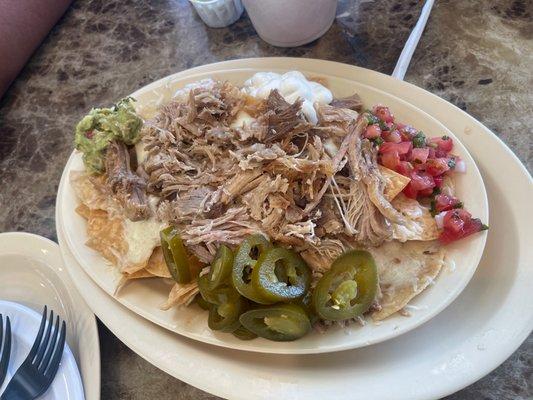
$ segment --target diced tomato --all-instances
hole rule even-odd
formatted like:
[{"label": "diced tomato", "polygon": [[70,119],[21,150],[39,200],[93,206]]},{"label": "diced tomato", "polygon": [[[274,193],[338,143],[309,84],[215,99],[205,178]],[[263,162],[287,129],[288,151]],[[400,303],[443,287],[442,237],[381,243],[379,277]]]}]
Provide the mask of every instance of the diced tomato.
[{"label": "diced tomato", "polygon": [[429,152],[428,157],[428,158],[433,159],[431,158],[436,158],[436,153],[434,148],[430,147],[428,147]]},{"label": "diced tomato", "polygon": [[[407,175],[412,179],[404,189],[403,192],[407,197],[415,199],[420,196],[426,197],[431,195],[433,191],[435,184],[432,177],[428,174],[422,171],[412,171]],[[396,171],[403,167],[401,161]],[[401,173],[405,175],[402,171]]]},{"label": "diced tomato", "polygon": [[398,123],[397,126],[400,132],[403,141],[411,141],[413,138],[418,132],[418,130],[408,125],[403,125],[400,127]]},{"label": "diced tomato", "polygon": [[414,160],[411,162],[415,170],[420,171],[424,171],[425,173],[425,168],[426,168],[425,164],[417,162],[417,161]]},{"label": "diced tomato", "polygon": [[395,171],[405,176],[410,177],[411,173],[414,169],[412,164],[410,162],[404,161],[400,161]]},{"label": "diced tomato", "polygon": [[384,140],[388,142],[399,143],[403,140],[399,131],[395,129],[395,130],[383,132],[382,136]]},{"label": "diced tomato", "polygon": [[421,191],[427,189],[431,189],[435,187],[435,184],[432,176],[424,172],[419,171],[417,172],[412,172],[410,177],[411,179],[410,185],[411,184],[413,189],[417,191]]},{"label": "diced tomato", "polygon": [[408,184],[403,191],[404,195],[410,198],[415,199],[419,197],[429,197],[433,192],[434,183],[432,181],[432,177],[422,172],[422,176],[417,172],[412,172],[410,176],[411,180]]},{"label": "diced tomato", "polygon": [[429,153],[429,148],[425,147],[427,148],[413,148],[411,154],[411,161],[420,163],[421,164],[425,163],[428,157]]},{"label": "diced tomato", "polygon": [[382,165],[392,170],[396,170],[397,167],[400,161],[400,158],[397,152],[393,151],[394,152],[389,152],[382,155],[381,160]]},{"label": "diced tomato", "polygon": [[451,151],[453,148],[453,141],[450,137],[446,136],[441,136],[443,137],[435,137],[430,139],[430,142],[436,144],[438,149],[447,153]]},{"label": "diced tomato", "polygon": [[375,124],[369,126],[365,129],[364,136],[366,138],[371,139],[375,138],[380,137],[382,132],[379,126]]},{"label": "diced tomato", "polygon": [[442,186],[444,178],[441,174],[440,176],[434,176],[433,178],[435,183],[435,187],[440,188]]},{"label": "diced tomato", "polygon": [[439,194],[435,196],[435,208],[436,212],[448,211],[449,210],[456,208],[460,208],[462,204],[461,203],[458,199],[452,196],[449,196],[445,194]]},{"label": "diced tomato", "polygon": [[394,118],[388,107],[384,106],[379,106],[379,105],[374,107],[373,112],[378,118],[387,123],[388,122],[393,122]]},{"label": "diced tomato", "polygon": [[479,218],[470,218],[465,224],[463,231],[464,235],[462,236],[465,237],[474,233],[486,230],[489,228],[487,226],[483,224]]},{"label": "diced tomato", "polygon": [[462,219],[465,221],[466,221],[472,218],[472,215],[466,210],[461,208],[453,211],[455,213]]},{"label": "diced tomato", "polygon": [[448,154],[447,152],[441,149],[437,148],[436,150],[435,148],[435,158],[447,158]]},{"label": "diced tomato", "polygon": [[379,148],[379,153],[383,154],[391,152],[396,152],[399,154],[397,155],[402,155],[406,154],[410,151],[412,147],[412,143],[410,142],[403,142],[399,143],[385,142]]},{"label": "diced tomato", "polygon": [[88,139],[92,139],[94,135],[94,131],[90,130],[85,132],[85,135]]},{"label": "diced tomato", "polygon": [[410,182],[402,191],[405,196],[412,199],[417,199],[418,195],[418,191],[414,189],[413,188]]},{"label": "diced tomato", "polygon": [[433,176],[437,176],[441,175],[450,169],[448,164],[448,160],[445,158],[436,158],[432,159],[428,159],[426,162],[425,167],[426,172]]},{"label": "diced tomato", "polygon": [[430,197],[433,193],[433,188],[428,188],[423,190],[422,190],[418,192],[418,197]]},{"label": "diced tomato", "polygon": [[458,210],[448,211],[444,216],[443,223],[444,230],[448,230],[454,233],[460,233],[464,227],[465,221],[459,214]]},{"label": "diced tomato", "polygon": [[384,124],[386,128],[385,128],[382,130],[391,131],[395,125],[393,122],[385,122]]},{"label": "diced tomato", "polygon": [[442,244],[447,244],[481,231],[488,229],[478,218],[472,218],[470,214],[467,211],[460,209],[448,211],[444,216],[443,227],[444,229],[439,238]]}]

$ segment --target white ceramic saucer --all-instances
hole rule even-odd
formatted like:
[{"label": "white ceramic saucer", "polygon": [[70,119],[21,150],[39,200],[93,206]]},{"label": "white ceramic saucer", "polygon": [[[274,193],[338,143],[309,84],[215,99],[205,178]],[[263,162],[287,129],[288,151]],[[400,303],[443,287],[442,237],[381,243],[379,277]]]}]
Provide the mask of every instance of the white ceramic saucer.
[{"label": "white ceramic saucer", "polygon": [[[12,332],[12,347],[10,361],[6,379],[0,392],[4,390],[13,375],[25,359],[29,352],[38,331],[41,320],[41,315],[33,310],[17,303],[0,300],[0,314],[10,317]],[[84,400],[83,386],[78,368],[73,355],[69,347],[65,346],[60,366],[56,376],[51,386],[41,398],[42,400],[65,399],[69,399]]]},{"label": "white ceramic saucer", "polygon": [[[66,365],[61,367],[59,374],[63,371],[62,377],[55,380],[50,392],[52,397],[43,397],[47,399],[75,400],[83,399],[83,390],[80,380],[77,384],[73,376],[73,368],[77,371],[76,362],[79,367],[78,379],[81,372],[86,400],[100,400],[100,358],[98,334],[94,315],[77,291],[64,267],[58,245],[47,239],[30,233],[12,232],[0,234],[0,312],[9,315],[12,321],[15,336],[13,346],[14,353],[10,365],[10,373],[14,371],[28,352],[38,330],[43,306],[47,305],[67,321],[67,342],[71,352]],[[19,311],[15,312],[13,302],[17,303],[27,311],[19,316]]]}]

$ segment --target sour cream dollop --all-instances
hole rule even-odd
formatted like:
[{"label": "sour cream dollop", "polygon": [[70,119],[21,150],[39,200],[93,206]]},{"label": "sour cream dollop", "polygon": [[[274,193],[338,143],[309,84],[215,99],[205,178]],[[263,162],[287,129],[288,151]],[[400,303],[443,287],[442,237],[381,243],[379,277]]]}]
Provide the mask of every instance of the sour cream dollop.
[{"label": "sour cream dollop", "polygon": [[310,123],[316,124],[318,121],[315,109],[313,103],[325,104],[329,104],[333,98],[332,92],[322,85],[316,82],[308,80],[301,72],[295,71],[291,71],[284,74],[280,74],[272,72],[259,72],[254,75],[244,83],[244,91],[252,96],[266,99],[273,89],[277,89],[286,101],[292,104],[299,98],[303,98],[302,112]]}]

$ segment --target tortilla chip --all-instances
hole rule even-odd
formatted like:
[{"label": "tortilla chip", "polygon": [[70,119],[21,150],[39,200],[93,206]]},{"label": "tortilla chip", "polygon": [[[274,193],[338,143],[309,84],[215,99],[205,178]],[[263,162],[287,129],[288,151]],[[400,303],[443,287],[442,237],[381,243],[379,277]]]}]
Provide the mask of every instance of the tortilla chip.
[{"label": "tortilla chip", "polygon": [[127,280],[140,279],[147,278],[151,278],[155,277],[152,273],[145,269],[143,269],[130,274],[128,273],[122,273],[123,277]]},{"label": "tortilla chip", "polygon": [[119,291],[129,282],[133,280],[140,279],[148,278],[152,278],[156,277],[149,272],[143,269],[130,274],[128,273],[124,273],[120,274],[122,275],[116,286],[114,293],[114,295],[118,295]]},{"label": "tortilla chip", "polygon": [[434,242],[411,242],[403,244],[396,242],[389,242],[371,251],[377,263],[381,294],[379,301],[381,309],[374,312],[371,317],[376,321],[382,320],[402,309],[408,304],[410,300],[419,294],[431,284],[439,273],[444,262],[444,251]]},{"label": "tortilla chip", "polygon": [[[88,239],[86,243],[88,246],[102,254],[105,258],[119,268],[120,272],[131,275],[146,268],[152,258],[152,262],[149,267],[151,276],[169,277],[166,267],[162,258],[162,254],[154,254],[153,249],[159,244],[159,240],[155,243],[145,241],[145,243],[152,243],[145,253],[141,253],[142,257],[138,258],[139,252],[139,248],[134,248],[133,256],[129,249],[127,233],[132,224],[142,224],[147,222],[145,221],[131,222],[120,217],[114,216],[106,211],[99,209],[90,209],[86,204],[81,204],[76,209],[77,213],[87,219],[87,233]],[[159,226],[156,231],[159,232]]]},{"label": "tortilla chip", "polygon": [[97,176],[93,176],[81,171],[72,171],[70,175],[70,181],[76,195],[81,202],[90,209],[93,210],[97,209],[109,211],[113,206],[113,202],[107,194],[104,189],[106,179],[104,175]]},{"label": "tortilla chip", "polygon": [[175,306],[183,305],[187,305],[191,303],[196,295],[200,292],[197,284],[197,280],[194,280],[186,284],[182,284],[176,283],[171,290],[169,294],[168,300],[160,307],[163,310],[167,310]]},{"label": "tortilla chip", "polygon": [[122,257],[127,251],[127,245],[123,239],[124,235],[123,221],[119,218],[110,218],[107,212],[102,210],[91,210],[88,215],[87,232],[88,238],[86,245],[102,254],[104,257],[115,265],[120,265],[120,261]]},{"label": "tortilla chip", "polygon": [[[89,210],[87,222],[87,234],[88,238],[86,245],[97,251],[113,264],[119,268],[120,272],[129,275],[145,269],[151,255],[137,263],[131,262],[128,243],[125,238],[126,228],[124,221],[121,217],[110,217],[109,213],[103,210]],[[82,207],[81,212],[86,212]]]},{"label": "tortilla chip", "polygon": [[145,270],[154,276],[166,278],[171,278],[171,274],[170,274],[164,259],[163,254],[161,247],[156,247],[153,252],[149,259]]},{"label": "tortilla chip", "polygon": [[379,165],[378,167],[385,181],[384,197],[390,202],[405,188],[410,181],[410,178],[409,178],[383,166]]},{"label": "tortilla chip", "polygon": [[128,251],[122,260],[121,267],[122,272],[132,273],[145,268],[156,247],[160,246],[160,231],[164,225],[155,219],[151,218],[146,220],[132,221],[128,219],[124,219],[124,237]]},{"label": "tortilla chip", "polygon": [[75,212],[81,216],[85,219],[88,220],[90,216],[90,211],[91,211],[85,204],[81,203],[76,207]]},{"label": "tortilla chip", "polygon": [[423,206],[416,200],[408,198],[400,193],[391,203],[394,208],[398,210],[407,220],[407,225],[392,224],[393,234],[393,238],[402,242],[413,240],[419,240],[426,241],[438,239],[440,233],[435,220],[428,208]]}]

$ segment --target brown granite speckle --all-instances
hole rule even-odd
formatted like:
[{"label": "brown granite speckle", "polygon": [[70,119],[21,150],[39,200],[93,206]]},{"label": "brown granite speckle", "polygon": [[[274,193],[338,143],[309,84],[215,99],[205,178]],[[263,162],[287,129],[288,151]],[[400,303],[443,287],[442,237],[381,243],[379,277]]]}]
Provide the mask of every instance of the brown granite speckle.
[{"label": "brown granite speckle", "polygon": [[489,11],[481,2],[442,0],[435,4],[423,38],[413,58],[406,80],[425,88],[451,102],[480,120],[506,142],[531,171],[533,140],[529,112],[532,102],[531,89],[533,85],[533,76],[530,71],[533,60],[533,38],[519,34],[523,28],[533,26],[533,2],[527,2],[503,0],[496,2]]},{"label": "brown granite speckle", "polygon": [[[186,0],[149,1],[123,0],[88,0],[75,2],[42,44],[0,103],[0,231],[25,230],[55,239],[54,214],[55,195],[63,167],[72,149],[73,126],[90,107],[106,105],[148,83],[172,73],[203,64],[235,58],[267,56],[289,56],[319,58],[354,64],[386,73],[391,73],[411,28],[416,22],[422,2],[413,0],[339,0],[336,22],[323,37],[305,46],[289,49],[276,48],[261,41],[245,14],[235,25],[222,29],[207,29]],[[526,0],[463,1],[439,0],[435,5],[405,80],[431,91],[464,109],[497,133],[532,171],[531,98],[533,53],[533,2]],[[102,348],[102,399],[211,399],[215,398],[170,377],[138,357],[100,325]],[[511,358],[495,371],[473,385],[447,398],[451,400],[484,399],[491,400],[532,399],[533,341],[531,336]]]},{"label": "brown granite speckle", "polygon": [[511,20],[519,20],[530,21],[533,13],[533,5],[530,1],[524,0],[510,0],[506,1],[502,1],[500,4],[496,4],[491,7],[491,9],[503,18]]}]

